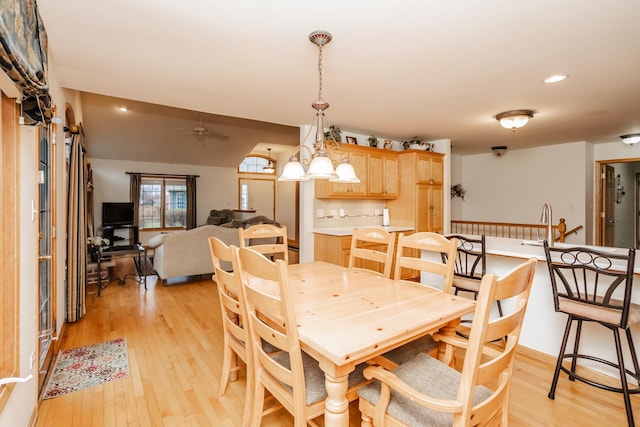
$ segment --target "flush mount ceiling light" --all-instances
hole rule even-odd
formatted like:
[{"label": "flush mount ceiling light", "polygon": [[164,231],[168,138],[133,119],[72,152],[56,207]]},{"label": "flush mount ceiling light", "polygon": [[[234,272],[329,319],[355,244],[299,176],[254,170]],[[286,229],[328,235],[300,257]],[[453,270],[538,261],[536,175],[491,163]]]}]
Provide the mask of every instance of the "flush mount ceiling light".
[{"label": "flush mount ceiling light", "polygon": [[267,148],[268,152],[268,163],[263,168],[263,172],[268,173],[273,173],[275,170],[275,166],[273,161],[271,157],[270,156],[271,148]]},{"label": "flush mount ceiling light", "polygon": [[532,110],[512,110],[500,113],[495,116],[496,120],[498,120],[501,126],[505,128],[515,130],[522,127],[527,124],[528,120],[533,117],[534,113]]},{"label": "flush mount ceiling light", "polygon": [[[278,181],[304,181],[310,179],[328,179],[334,182],[356,183],[360,182],[346,156],[335,170],[332,162],[327,155],[327,147],[325,142],[324,112],[330,105],[322,99],[322,48],[332,40],[331,34],[325,31],[314,31],[309,36],[309,40],[318,47],[319,51],[318,61],[319,83],[318,99],[311,105],[316,111],[315,121],[316,133],[313,145],[313,152],[305,145],[299,145],[284,168]],[[309,151],[311,160],[303,159],[301,151],[302,147]],[[332,137],[332,143],[337,146],[341,145]],[[299,151],[301,155],[301,161],[295,156]],[[305,173],[305,166],[309,167]]]},{"label": "flush mount ceiling light", "polygon": [[621,137],[623,143],[630,145],[636,144],[636,143],[640,142],[640,133],[636,133],[634,134],[629,134],[620,136],[620,139]]}]

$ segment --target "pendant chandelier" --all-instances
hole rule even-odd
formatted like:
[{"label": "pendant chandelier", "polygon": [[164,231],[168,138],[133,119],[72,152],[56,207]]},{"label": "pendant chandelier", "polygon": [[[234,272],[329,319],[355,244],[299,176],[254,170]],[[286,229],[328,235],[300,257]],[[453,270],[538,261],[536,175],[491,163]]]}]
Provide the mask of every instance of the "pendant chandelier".
[{"label": "pendant chandelier", "polygon": [[268,152],[268,163],[263,168],[263,172],[268,173],[274,173],[275,171],[275,165],[270,155],[271,149],[272,148],[267,148]]},{"label": "pendant chandelier", "polygon": [[[311,179],[327,179],[333,182],[356,183],[360,182],[353,167],[345,156],[335,170],[332,162],[327,155],[327,145],[325,141],[324,112],[330,105],[322,99],[322,48],[332,40],[331,34],[325,31],[314,31],[309,36],[309,40],[318,47],[319,51],[318,61],[319,83],[318,99],[311,105],[316,111],[315,121],[316,131],[313,147],[313,152],[305,145],[299,145],[284,168],[278,181],[305,181]],[[311,160],[301,158],[300,162],[296,156],[303,148],[309,151]],[[340,143],[332,137],[331,143],[339,147]]]}]

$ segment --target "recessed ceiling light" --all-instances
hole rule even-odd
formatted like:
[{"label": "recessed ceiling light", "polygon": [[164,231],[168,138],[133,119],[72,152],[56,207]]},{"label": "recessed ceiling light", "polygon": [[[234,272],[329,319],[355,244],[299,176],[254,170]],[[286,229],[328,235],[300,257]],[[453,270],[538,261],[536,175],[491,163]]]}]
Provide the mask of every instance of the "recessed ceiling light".
[{"label": "recessed ceiling light", "polygon": [[127,112],[128,111],[127,107],[120,107],[119,110],[123,112]]},{"label": "recessed ceiling light", "polygon": [[550,76],[545,79],[544,80],[545,83],[554,83],[559,82],[566,79],[568,76],[564,74],[557,74]]}]

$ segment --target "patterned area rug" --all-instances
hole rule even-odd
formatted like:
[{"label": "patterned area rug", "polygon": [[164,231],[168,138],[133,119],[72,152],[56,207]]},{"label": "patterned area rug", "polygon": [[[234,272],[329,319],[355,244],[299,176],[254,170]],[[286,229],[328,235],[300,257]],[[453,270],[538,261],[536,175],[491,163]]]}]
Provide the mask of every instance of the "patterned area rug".
[{"label": "patterned area rug", "polygon": [[102,384],[115,380],[129,377],[128,355],[125,338],[121,338],[101,343],[67,350],[60,351],[52,374],[41,398],[46,399],[56,397]]}]

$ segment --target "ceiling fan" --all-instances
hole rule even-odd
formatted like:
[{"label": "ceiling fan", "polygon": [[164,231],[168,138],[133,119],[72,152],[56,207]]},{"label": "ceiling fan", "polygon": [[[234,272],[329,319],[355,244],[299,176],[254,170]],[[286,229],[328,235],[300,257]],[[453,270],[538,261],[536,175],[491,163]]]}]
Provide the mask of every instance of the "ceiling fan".
[{"label": "ceiling fan", "polygon": [[178,135],[191,135],[195,136],[198,140],[203,140],[207,138],[218,139],[222,139],[226,140],[229,139],[229,136],[215,131],[213,131],[204,126],[203,122],[200,116],[199,125],[195,126],[190,130],[186,130],[183,128],[179,128],[182,132]]}]

